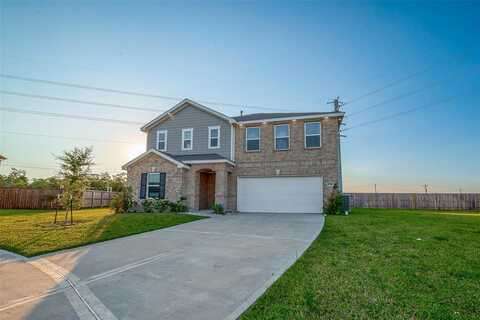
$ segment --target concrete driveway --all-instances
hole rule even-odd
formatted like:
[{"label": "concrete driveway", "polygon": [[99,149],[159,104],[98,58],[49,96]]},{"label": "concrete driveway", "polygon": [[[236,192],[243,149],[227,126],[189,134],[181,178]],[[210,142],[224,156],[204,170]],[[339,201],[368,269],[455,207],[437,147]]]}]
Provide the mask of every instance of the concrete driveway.
[{"label": "concrete driveway", "polygon": [[177,319],[235,319],[302,254],[323,228],[324,216],[317,214],[279,214],[243,214],[215,217],[173,227],[29,259],[4,256],[0,266],[0,319],[6,319]]}]

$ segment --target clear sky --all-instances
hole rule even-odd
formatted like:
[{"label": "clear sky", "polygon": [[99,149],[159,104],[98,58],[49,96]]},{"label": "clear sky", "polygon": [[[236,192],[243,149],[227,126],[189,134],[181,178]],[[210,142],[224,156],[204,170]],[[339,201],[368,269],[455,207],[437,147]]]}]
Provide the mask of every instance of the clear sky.
[{"label": "clear sky", "polygon": [[[325,103],[337,95],[350,104],[345,105],[347,129],[342,144],[345,191],[372,191],[375,183],[378,191],[423,191],[421,185],[430,184],[430,191],[480,192],[480,112],[479,108],[480,94],[480,2],[440,1],[402,1],[237,2],[83,1],[0,1],[0,73],[161,95],[303,111],[323,111],[332,108]],[[145,138],[138,125],[49,117],[0,110],[0,152],[9,158],[0,168],[0,173],[7,173],[10,165],[25,169],[30,177],[44,177],[54,174],[56,165],[53,155],[76,146],[93,146],[98,171],[118,172],[123,164],[145,149]],[[172,106],[176,101],[108,93],[0,78],[0,90],[133,106],[164,109]],[[125,120],[142,123],[150,120],[160,112],[138,111],[0,94],[0,107]],[[354,126],[426,104],[432,106],[376,123]],[[210,105],[229,115],[239,115],[240,108]],[[360,113],[355,113],[390,99],[392,101]],[[91,139],[78,140],[49,137],[44,135]],[[243,108],[247,112],[260,112],[265,110]],[[374,94],[363,95],[385,87]]]}]

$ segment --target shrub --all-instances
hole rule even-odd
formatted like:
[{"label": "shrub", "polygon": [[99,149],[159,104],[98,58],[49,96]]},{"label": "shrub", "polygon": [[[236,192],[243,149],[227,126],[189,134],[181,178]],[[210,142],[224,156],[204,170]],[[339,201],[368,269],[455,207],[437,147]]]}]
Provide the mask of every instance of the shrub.
[{"label": "shrub", "polygon": [[154,207],[154,211],[159,213],[168,211],[170,209],[171,203],[171,202],[166,199],[158,199],[160,200],[155,200]]},{"label": "shrub", "polygon": [[215,214],[225,214],[223,206],[221,204],[215,203],[214,205],[213,203],[212,209]]},{"label": "shrub", "polygon": [[173,212],[175,213],[186,212],[188,208],[181,199],[175,202],[172,202],[166,199],[147,199],[142,202],[143,211],[149,213],[156,213]]},{"label": "shrub", "polygon": [[110,206],[115,213],[122,213],[127,212],[134,207],[136,203],[134,200],[133,193],[131,188],[125,186],[124,188],[111,199]]},{"label": "shrub", "polygon": [[175,213],[177,213],[186,212],[188,209],[186,205],[184,204],[183,200],[179,199],[181,200],[179,200],[175,202],[170,202],[170,210]]},{"label": "shrub", "polygon": [[326,205],[324,208],[324,213],[328,215],[332,215],[340,213],[340,211],[342,204],[342,197],[338,191],[338,187],[337,184],[335,184],[332,191],[329,196],[328,196]]},{"label": "shrub", "polygon": [[155,200],[153,199],[145,199],[142,203],[143,211],[147,213],[153,213],[155,210]]}]

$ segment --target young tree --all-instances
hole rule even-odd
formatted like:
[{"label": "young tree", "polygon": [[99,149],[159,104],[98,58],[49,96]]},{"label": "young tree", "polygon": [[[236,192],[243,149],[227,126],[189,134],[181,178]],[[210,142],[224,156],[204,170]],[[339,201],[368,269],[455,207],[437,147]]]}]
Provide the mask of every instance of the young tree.
[{"label": "young tree", "polygon": [[88,183],[88,177],[91,168],[94,164],[92,153],[92,148],[79,148],[75,147],[72,151],[64,151],[62,155],[56,158],[61,161],[59,174],[63,179],[63,186],[64,190],[62,194],[62,203],[65,209],[66,209],[65,222],[67,217],[68,209],[70,209],[71,219],[71,223],[73,223],[73,209],[81,209],[81,202],[83,193],[87,187]]}]

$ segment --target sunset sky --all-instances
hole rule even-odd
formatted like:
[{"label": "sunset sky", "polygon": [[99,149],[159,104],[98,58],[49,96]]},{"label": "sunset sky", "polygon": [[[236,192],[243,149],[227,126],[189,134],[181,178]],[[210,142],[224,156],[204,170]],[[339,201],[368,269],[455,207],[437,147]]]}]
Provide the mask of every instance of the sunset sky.
[{"label": "sunset sky", "polygon": [[[51,176],[57,171],[54,155],[77,146],[93,146],[96,163],[95,171],[121,172],[120,166],[145,150],[145,137],[139,127],[176,103],[175,99],[103,92],[21,80],[5,76],[16,76],[179,98],[237,104],[246,107],[227,107],[213,103],[206,105],[229,115],[239,115],[241,109],[248,113],[267,111],[252,106],[299,111],[330,111],[331,105],[325,104],[337,95],[347,103],[344,108],[347,115],[342,150],[345,191],[372,191],[376,183],[378,191],[423,191],[422,184],[428,184],[432,192],[480,192],[480,107],[480,2],[440,1],[407,2],[393,1],[246,2],[68,1],[0,1],[0,89],[0,153],[8,158],[0,167],[0,174],[7,174],[12,166],[26,171],[30,178]],[[13,95],[11,92],[156,109],[149,112]],[[30,110],[78,116],[78,119],[31,114]],[[129,123],[97,121],[91,118],[123,120]]]}]

